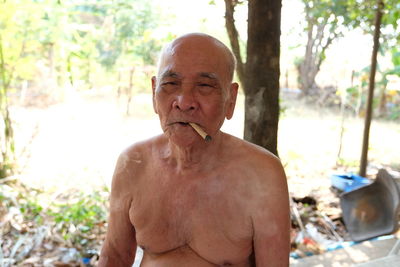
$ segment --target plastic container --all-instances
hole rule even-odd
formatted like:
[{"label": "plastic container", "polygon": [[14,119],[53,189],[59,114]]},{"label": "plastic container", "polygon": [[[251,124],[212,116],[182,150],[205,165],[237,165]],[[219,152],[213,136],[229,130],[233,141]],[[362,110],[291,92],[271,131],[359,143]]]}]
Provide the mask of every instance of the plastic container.
[{"label": "plastic container", "polygon": [[366,185],[368,185],[372,182],[370,180],[364,177],[354,174],[348,173],[350,174],[340,174],[332,175],[331,178],[331,182],[332,186],[342,191],[347,192],[354,190]]}]

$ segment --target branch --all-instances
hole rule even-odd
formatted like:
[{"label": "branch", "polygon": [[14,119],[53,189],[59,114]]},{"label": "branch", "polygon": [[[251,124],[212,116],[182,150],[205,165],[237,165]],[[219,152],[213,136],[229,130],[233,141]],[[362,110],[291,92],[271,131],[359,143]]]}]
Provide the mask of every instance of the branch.
[{"label": "branch", "polygon": [[[339,35],[340,34],[334,31],[329,35],[329,36],[325,44],[321,46],[321,50],[320,54],[323,55],[325,54],[325,52],[330,45],[332,44],[333,40],[337,38]],[[321,63],[322,65],[323,57],[319,57],[317,64],[318,69],[320,69]]]},{"label": "branch", "polygon": [[[13,79],[15,71],[16,65],[16,64],[13,65],[10,70],[8,80],[6,80],[6,65],[4,57],[4,52],[3,48],[2,37],[0,33],[0,61],[1,79],[3,80],[2,87],[4,92],[2,93],[6,94],[11,82]],[[26,44],[26,37],[25,37],[21,46],[21,49],[18,56],[17,60],[18,60],[22,57],[25,52]],[[27,29],[25,29],[25,33],[24,36],[26,36]],[[5,99],[7,99],[6,96]]]},{"label": "branch", "polygon": [[325,22],[317,25],[317,31],[316,36],[315,38],[318,43],[317,42],[316,48],[317,46],[316,51],[317,51],[320,49],[318,48],[323,46],[322,44],[324,37],[325,33],[324,35],[325,28],[327,24],[326,20]]},{"label": "branch", "polygon": [[0,101],[0,110],[2,110],[3,102],[3,101],[5,102],[4,105],[7,105],[6,100],[7,99],[6,96],[7,87],[5,72],[5,66],[3,50],[2,36],[0,34],[0,70],[1,74],[2,86],[0,89],[0,94],[2,101]]},{"label": "branch", "polygon": [[228,0],[224,0],[225,2],[225,24],[230,42],[232,49],[237,61],[237,72],[239,79],[242,83],[242,85],[245,81],[245,64],[242,59],[240,51],[239,36],[238,32],[235,25],[234,14],[234,10],[236,5],[236,1]]}]

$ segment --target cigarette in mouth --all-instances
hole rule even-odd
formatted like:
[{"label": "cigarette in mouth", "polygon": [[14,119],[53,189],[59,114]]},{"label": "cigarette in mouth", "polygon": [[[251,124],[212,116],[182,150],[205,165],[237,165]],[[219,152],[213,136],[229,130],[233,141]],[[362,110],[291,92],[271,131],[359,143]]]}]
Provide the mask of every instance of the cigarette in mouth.
[{"label": "cigarette in mouth", "polygon": [[211,136],[206,133],[200,126],[195,123],[189,123],[189,124],[202,138],[206,141],[211,141]]}]

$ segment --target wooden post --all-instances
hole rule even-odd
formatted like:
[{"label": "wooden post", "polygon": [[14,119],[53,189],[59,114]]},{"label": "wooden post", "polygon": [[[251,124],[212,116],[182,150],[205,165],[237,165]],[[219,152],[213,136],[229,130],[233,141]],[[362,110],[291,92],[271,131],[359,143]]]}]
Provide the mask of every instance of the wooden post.
[{"label": "wooden post", "polygon": [[375,78],[377,63],[377,55],[379,47],[380,28],[383,14],[384,3],[383,0],[377,0],[377,8],[375,18],[374,41],[372,54],[371,61],[371,65],[369,81],[368,97],[367,102],[365,121],[363,137],[362,150],[361,156],[360,165],[359,175],[365,177],[368,157],[369,135],[372,116],[372,106],[373,98],[375,83]]}]

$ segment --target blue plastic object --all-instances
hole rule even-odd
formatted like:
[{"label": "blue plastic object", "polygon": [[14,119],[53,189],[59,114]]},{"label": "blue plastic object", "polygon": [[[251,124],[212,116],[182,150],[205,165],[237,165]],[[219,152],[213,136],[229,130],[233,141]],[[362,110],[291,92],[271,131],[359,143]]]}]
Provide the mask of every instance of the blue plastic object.
[{"label": "blue plastic object", "polygon": [[331,178],[331,182],[332,186],[340,190],[345,192],[349,192],[356,189],[369,184],[372,182],[370,180],[364,177],[354,174],[348,173],[350,174],[346,174],[332,175]]},{"label": "blue plastic object", "polygon": [[85,264],[85,265],[90,264],[90,260],[92,259],[85,257],[82,258],[82,263]]}]

